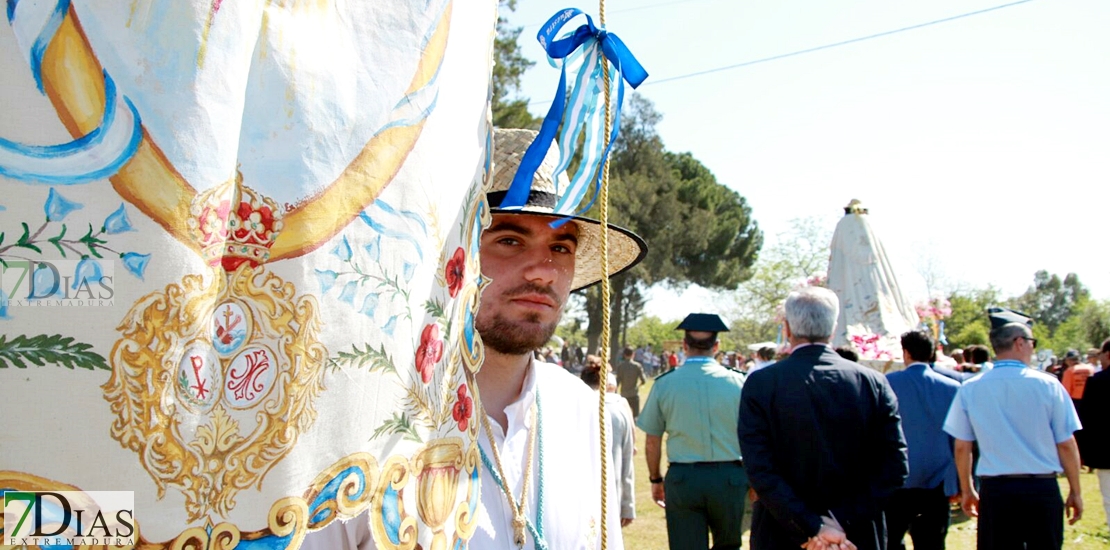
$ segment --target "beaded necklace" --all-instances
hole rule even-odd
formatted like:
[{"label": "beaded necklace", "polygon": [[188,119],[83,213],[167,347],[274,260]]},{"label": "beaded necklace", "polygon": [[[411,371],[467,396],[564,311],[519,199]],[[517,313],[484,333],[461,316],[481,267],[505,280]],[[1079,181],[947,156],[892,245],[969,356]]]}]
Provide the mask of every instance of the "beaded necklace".
[{"label": "beaded necklace", "polygon": [[[529,438],[527,460],[519,502],[514,498],[507,484],[498,449],[492,434],[488,416],[483,409],[482,421],[496,466],[492,464],[484,450],[479,446],[482,462],[507,498],[513,513],[514,542],[519,547],[523,547],[525,541],[525,528],[531,534],[537,550],[548,550],[543,534],[543,504],[544,498],[542,410],[538,391],[532,409],[536,429],[529,431]],[[538,475],[536,520],[534,524],[527,517],[525,509],[533,459],[533,450],[538,451]]]}]

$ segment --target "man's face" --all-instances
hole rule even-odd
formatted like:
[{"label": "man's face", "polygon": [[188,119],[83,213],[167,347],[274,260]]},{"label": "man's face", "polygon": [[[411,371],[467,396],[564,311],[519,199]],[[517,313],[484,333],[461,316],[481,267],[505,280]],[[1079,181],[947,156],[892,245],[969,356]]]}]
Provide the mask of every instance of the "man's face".
[{"label": "man's face", "polygon": [[508,214],[494,214],[490,227],[481,236],[480,256],[482,272],[491,282],[482,292],[476,327],[486,345],[502,354],[521,355],[543,346],[555,331],[573,279],[577,244],[577,225],[571,221],[555,229],[550,228],[551,217]]},{"label": "man's face", "polygon": [[1110,351],[1101,351],[1098,357],[1100,363],[1103,368],[1110,368]]}]

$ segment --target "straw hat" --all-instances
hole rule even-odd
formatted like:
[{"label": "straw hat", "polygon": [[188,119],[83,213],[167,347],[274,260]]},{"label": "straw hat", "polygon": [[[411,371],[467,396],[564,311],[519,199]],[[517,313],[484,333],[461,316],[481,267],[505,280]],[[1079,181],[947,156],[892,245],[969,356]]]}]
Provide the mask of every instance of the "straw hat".
[{"label": "straw hat", "polygon": [[[579,230],[575,266],[575,275],[570,289],[577,290],[599,283],[602,278],[600,240],[601,225],[599,221],[581,216],[562,216],[554,214],[554,208],[562,194],[570,185],[564,173],[559,176],[558,191],[552,174],[558,163],[558,152],[554,144],[549,150],[533,179],[527,203],[519,209],[505,210],[498,208],[505,196],[527,149],[537,135],[536,131],[520,129],[495,129],[492,182],[487,197],[492,214],[537,215],[571,219],[575,222]],[[647,247],[643,239],[629,230],[610,224],[608,228],[609,272],[610,277],[633,267],[646,256]]]}]

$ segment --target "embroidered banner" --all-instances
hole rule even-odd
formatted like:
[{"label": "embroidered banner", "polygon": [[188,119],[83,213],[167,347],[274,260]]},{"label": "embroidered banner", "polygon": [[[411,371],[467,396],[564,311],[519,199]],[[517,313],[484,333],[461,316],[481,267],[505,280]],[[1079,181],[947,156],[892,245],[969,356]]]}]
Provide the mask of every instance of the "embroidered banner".
[{"label": "embroidered banner", "polygon": [[6,428],[0,431],[0,491],[134,491],[134,512],[140,544],[152,547],[296,547],[307,532],[369,510],[371,529],[380,548],[454,548],[465,544],[474,530],[480,463],[468,376],[483,360],[473,327],[479,287],[477,240],[488,215],[482,191],[489,169],[489,79],[496,2],[416,2],[7,0],[7,26],[0,27],[0,333],[0,379]]}]

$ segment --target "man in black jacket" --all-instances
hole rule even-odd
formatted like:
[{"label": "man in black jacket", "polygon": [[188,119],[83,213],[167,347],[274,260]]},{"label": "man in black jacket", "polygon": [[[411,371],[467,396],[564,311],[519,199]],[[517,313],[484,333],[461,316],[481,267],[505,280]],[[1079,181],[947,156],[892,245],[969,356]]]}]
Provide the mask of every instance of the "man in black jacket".
[{"label": "man in black jacket", "polygon": [[882,374],[841,358],[828,344],[836,323],[840,301],[832,291],[818,287],[808,287],[790,294],[785,303],[785,333],[793,349],[789,358],[752,374],[745,383],[740,404],[738,434],[747,472],[758,499],[753,506],[751,539],[753,548],[772,549],[822,548],[835,544],[842,548],[885,549],[887,539],[882,509],[890,495],[904,483],[908,470],[907,452],[894,393]]},{"label": "man in black jacket", "polygon": [[1079,412],[1083,429],[1076,434],[1084,466],[1096,469],[1108,524],[1110,527],[1110,338],[1102,343],[1098,357],[1103,370],[1087,380]]}]

